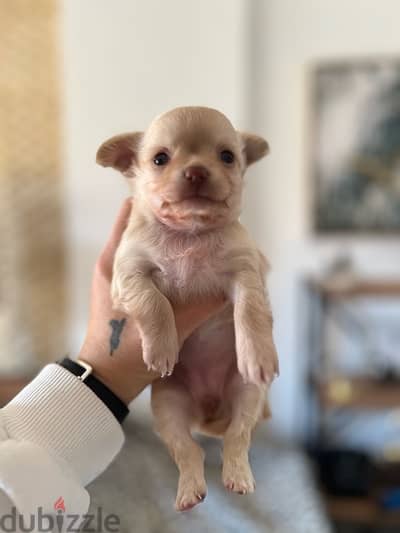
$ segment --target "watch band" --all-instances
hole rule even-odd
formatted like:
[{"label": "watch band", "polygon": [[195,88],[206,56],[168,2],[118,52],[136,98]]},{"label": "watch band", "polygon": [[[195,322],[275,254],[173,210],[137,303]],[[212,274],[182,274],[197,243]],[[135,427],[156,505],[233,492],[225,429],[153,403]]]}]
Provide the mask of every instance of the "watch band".
[{"label": "watch band", "polygon": [[92,374],[92,367],[83,361],[79,360],[74,361],[68,358],[65,358],[57,363],[69,371],[93,391],[96,395],[109,409],[121,424],[129,413],[129,410],[125,403],[116,396],[111,390]]}]

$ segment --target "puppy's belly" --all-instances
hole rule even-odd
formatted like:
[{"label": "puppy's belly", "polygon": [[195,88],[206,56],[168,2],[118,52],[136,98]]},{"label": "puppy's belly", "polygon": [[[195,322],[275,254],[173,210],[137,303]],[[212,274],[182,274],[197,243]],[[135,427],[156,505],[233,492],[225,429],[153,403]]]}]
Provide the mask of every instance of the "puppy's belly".
[{"label": "puppy's belly", "polygon": [[228,309],[218,316],[211,319],[197,330],[185,343],[179,355],[179,362],[175,368],[173,378],[182,385],[190,392],[201,418],[200,422],[205,422],[225,418],[230,415],[231,404],[230,399],[231,386],[238,376],[236,360],[234,330],[232,316],[232,310]]}]

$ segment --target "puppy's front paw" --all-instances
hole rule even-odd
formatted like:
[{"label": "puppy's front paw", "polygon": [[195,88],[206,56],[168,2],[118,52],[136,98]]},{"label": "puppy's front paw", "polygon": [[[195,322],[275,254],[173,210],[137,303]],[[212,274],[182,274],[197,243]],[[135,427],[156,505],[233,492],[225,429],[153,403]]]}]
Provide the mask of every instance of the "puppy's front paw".
[{"label": "puppy's front paw", "polygon": [[255,488],[255,481],[247,458],[231,460],[224,461],[222,477],[223,483],[227,490],[240,494],[246,494],[254,492]]},{"label": "puppy's front paw", "polygon": [[247,342],[244,349],[240,350],[238,354],[238,369],[245,382],[249,382],[259,386],[265,385],[269,386],[272,382],[275,376],[279,374],[279,364],[275,348],[272,341],[266,342]]},{"label": "puppy's front paw", "polygon": [[204,500],[207,492],[207,487],[203,476],[186,473],[180,476],[175,508],[179,511],[185,511],[190,509]]},{"label": "puppy's front paw", "polygon": [[169,332],[169,334],[156,341],[151,341],[147,340],[143,342],[143,358],[148,370],[152,370],[161,374],[162,377],[172,374],[174,367],[178,360],[179,350],[179,345],[176,332]]}]

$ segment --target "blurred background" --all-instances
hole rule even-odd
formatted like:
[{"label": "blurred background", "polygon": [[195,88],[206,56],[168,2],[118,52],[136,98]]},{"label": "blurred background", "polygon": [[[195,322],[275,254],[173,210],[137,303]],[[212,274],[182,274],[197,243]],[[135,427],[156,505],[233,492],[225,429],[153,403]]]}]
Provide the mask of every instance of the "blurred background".
[{"label": "blurred background", "polygon": [[[95,165],[96,148],[114,133],[145,128],[155,115],[179,105],[203,105],[218,108],[239,128],[256,132],[268,138],[272,154],[248,172],[242,219],[273,266],[269,284],[275,321],[275,337],[281,364],[281,376],[272,386],[270,436],[308,453],[316,490],[311,507],[342,531],[400,531],[400,381],[400,270],[400,3],[396,0],[217,0],[187,1],[91,0],[0,0],[0,233],[1,237],[0,324],[0,393],[3,401],[44,363],[78,351],[85,333],[92,268],[128,188],[119,174]],[[323,526],[309,527],[300,531],[324,532]],[[254,531],[274,530],[257,526]]]}]

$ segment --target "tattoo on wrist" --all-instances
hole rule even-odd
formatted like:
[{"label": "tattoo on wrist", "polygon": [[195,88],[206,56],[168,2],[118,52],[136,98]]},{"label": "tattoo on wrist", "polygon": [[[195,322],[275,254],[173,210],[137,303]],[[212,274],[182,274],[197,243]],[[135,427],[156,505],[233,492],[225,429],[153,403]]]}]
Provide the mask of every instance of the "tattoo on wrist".
[{"label": "tattoo on wrist", "polygon": [[124,327],[126,322],[126,318],[119,320],[113,319],[108,322],[111,327],[112,331],[110,338],[110,356],[112,356],[117,349],[120,343],[120,338]]}]

